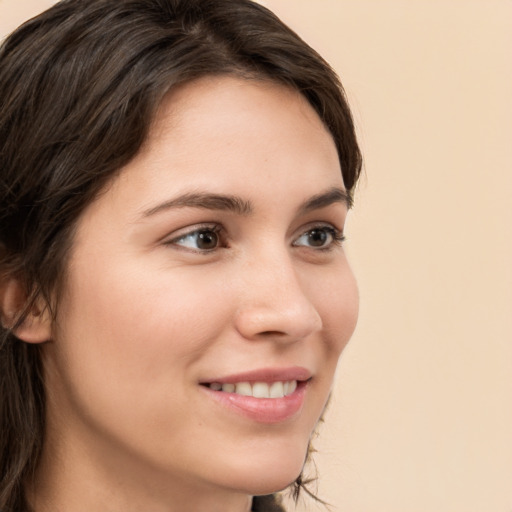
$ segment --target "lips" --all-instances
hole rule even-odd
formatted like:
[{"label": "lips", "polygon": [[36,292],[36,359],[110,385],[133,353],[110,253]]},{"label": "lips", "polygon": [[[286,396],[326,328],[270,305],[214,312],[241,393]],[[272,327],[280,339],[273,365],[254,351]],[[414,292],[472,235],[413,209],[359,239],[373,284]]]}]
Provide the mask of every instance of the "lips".
[{"label": "lips", "polygon": [[201,383],[208,395],[220,405],[251,420],[262,423],[273,423],[282,422],[296,417],[303,407],[307,386],[311,378],[311,372],[302,367],[289,367],[291,368],[257,370],[234,375],[220,377]]}]

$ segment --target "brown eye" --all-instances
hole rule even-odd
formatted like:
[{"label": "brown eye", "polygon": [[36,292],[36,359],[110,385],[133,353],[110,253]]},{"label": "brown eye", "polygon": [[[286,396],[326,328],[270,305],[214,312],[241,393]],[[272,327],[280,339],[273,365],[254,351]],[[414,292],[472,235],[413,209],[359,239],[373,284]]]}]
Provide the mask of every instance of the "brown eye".
[{"label": "brown eye", "polygon": [[309,229],[298,237],[293,244],[295,246],[307,247],[315,249],[328,249],[337,244],[339,245],[344,239],[343,235],[335,228],[331,226],[320,226]]},{"label": "brown eye", "polygon": [[205,250],[210,250],[218,246],[218,234],[210,230],[204,230],[197,233],[197,248]]},{"label": "brown eye", "polygon": [[189,249],[200,251],[210,251],[219,247],[220,245],[220,239],[218,231],[213,228],[201,228],[188,233],[172,241],[172,244]]},{"label": "brown eye", "polygon": [[331,239],[329,238],[333,236],[324,229],[313,229],[307,233],[308,240],[310,246],[317,247],[322,247]]}]

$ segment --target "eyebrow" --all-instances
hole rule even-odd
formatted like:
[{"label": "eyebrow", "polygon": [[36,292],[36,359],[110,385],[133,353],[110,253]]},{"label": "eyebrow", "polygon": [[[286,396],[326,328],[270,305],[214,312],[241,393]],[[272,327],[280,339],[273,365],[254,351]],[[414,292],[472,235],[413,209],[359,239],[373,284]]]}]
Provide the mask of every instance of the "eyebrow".
[{"label": "eyebrow", "polygon": [[[143,217],[148,217],[169,209],[189,207],[212,210],[229,211],[245,216],[250,215],[254,210],[252,203],[237,196],[197,192],[198,193],[187,193],[148,209],[143,212]],[[334,187],[325,192],[315,195],[303,203],[298,209],[298,213],[301,215],[329,206],[335,203],[344,203],[349,210],[352,205],[352,199],[346,191],[340,188]]]},{"label": "eyebrow", "polygon": [[168,209],[177,208],[190,207],[214,210],[218,210],[231,211],[237,214],[246,216],[252,213],[253,209],[251,203],[236,196],[205,193],[188,193],[164,202],[143,212],[143,216],[147,217]]},{"label": "eyebrow", "polygon": [[352,206],[353,202],[351,196],[344,190],[338,187],[334,187],[325,192],[315,195],[302,204],[299,208],[299,214],[305,214],[315,210],[321,209],[336,203],[343,203],[349,210]]}]

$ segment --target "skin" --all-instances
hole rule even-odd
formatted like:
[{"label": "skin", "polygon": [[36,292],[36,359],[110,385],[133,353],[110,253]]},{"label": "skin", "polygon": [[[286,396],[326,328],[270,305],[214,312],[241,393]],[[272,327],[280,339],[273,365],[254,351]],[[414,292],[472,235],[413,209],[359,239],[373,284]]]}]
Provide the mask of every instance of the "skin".
[{"label": "skin", "polygon": [[[303,96],[278,84],[230,77],[209,77],[173,90],[163,102],[145,146],[79,218],[57,323],[51,327],[51,339],[42,346],[48,399],[48,421],[45,447],[32,498],[37,512],[55,511],[150,512],[240,512],[250,510],[251,496],[281,490],[296,478],[303,466],[307,445],[330,392],[338,359],[355,328],[358,308],[357,287],[342,246],[331,238],[331,230],[343,231],[348,205],[339,200],[307,212],[298,211],[305,201],[334,188],[344,189],[337,153],[329,133]],[[272,424],[257,422],[217,404],[199,383],[214,377],[262,368],[303,366],[312,373],[302,411],[288,420]],[[235,195],[251,207],[251,213],[194,206],[163,208],[159,206],[183,194],[200,192]],[[198,248],[195,230],[219,228],[218,245],[208,251]],[[309,235],[314,227],[326,235],[324,247],[312,246]]]}]

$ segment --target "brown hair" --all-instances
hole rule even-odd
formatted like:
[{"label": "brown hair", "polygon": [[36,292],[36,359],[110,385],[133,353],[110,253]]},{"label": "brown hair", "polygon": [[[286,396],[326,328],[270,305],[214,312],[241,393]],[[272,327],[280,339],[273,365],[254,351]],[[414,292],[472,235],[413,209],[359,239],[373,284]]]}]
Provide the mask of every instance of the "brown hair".
[{"label": "brown hair", "polygon": [[[145,139],[162,97],[175,86],[206,75],[229,74],[273,80],[300,91],[325,123],[337,146],[345,186],[351,194],[360,173],[361,157],[355,136],[352,118],[337,76],[326,62],[268,10],[248,0],[65,0],[15,30],[0,49],[0,282],[14,276],[24,284],[28,299],[14,326],[20,326],[37,298],[42,298],[55,316],[55,300],[64,275],[66,253],[72,241],[74,225],[83,210],[114,175],[135,156]],[[0,510],[28,510],[22,487],[37,467],[44,431],[45,397],[38,346],[20,342],[9,328],[0,327]]]}]

